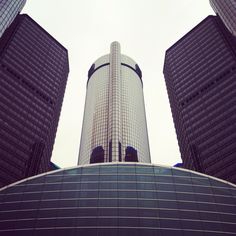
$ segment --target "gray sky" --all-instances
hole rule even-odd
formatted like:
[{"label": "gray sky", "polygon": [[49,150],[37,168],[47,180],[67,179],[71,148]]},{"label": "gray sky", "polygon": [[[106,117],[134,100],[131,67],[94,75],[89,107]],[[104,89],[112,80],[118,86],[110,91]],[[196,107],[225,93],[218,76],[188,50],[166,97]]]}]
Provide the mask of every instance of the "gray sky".
[{"label": "gray sky", "polygon": [[52,160],[61,167],[69,167],[77,164],[86,89],[87,72],[93,62],[99,57],[109,52],[109,46],[112,41],[119,41],[121,45],[121,51],[135,60],[139,65],[143,73],[144,95],[152,162],[158,164],[172,165],[181,161],[175,132],[162,71],[163,67],[165,50],[173,44],[202,20],[210,14],[214,14],[207,0],[66,0],[28,0],[23,10],[62,44],[69,50],[70,71],[54,148]]}]

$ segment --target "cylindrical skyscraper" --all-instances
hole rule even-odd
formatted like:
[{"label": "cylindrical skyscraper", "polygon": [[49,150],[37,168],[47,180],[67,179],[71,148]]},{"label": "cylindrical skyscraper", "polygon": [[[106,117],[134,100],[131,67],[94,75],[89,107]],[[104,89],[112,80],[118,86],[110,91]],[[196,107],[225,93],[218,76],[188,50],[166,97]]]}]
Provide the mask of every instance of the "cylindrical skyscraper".
[{"label": "cylindrical skyscraper", "polygon": [[110,50],[110,54],[100,57],[91,67],[88,73],[88,78],[86,99],[81,139],[78,165],[91,163],[125,161],[138,162],[150,162],[150,155],[148,138],[144,103],[142,83],[142,73],[135,61],[128,57],[120,53],[120,46],[118,42],[112,42]]}]

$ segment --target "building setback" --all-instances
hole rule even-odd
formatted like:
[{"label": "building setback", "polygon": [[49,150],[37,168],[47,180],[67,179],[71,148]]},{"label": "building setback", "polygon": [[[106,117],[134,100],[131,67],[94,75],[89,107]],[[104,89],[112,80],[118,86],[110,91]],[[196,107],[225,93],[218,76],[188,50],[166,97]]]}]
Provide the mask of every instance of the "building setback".
[{"label": "building setback", "polygon": [[18,15],[10,26],[3,35],[0,41],[0,186],[11,183],[23,178],[47,171],[48,170],[61,108],[69,69],[67,50],[33,20],[28,15]]},{"label": "building setback", "polygon": [[17,15],[22,9],[24,6],[26,2],[26,0],[0,0],[0,38],[4,32],[10,25]]},{"label": "building setback", "polygon": [[218,16],[209,16],[166,51],[164,67],[164,74],[179,145],[184,167],[214,176],[236,183],[236,81],[236,44],[235,39],[232,35],[226,28]]},{"label": "building setback", "polygon": [[80,148],[78,165],[92,163],[121,161],[146,162],[150,162],[150,156],[147,129],[143,93],[142,74],[140,69],[136,62],[129,57],[120,53],[120,46],[118,42],[112,42],[110,50],[110,54],[101,57],[93,63],[88,73],[87,90]]},{"label": "building setback", "polygon": [[213,9],[219,16],[221,18],[225,25],[232,34],[236,37],[236,0],[224,0],[226,1],[220,0],[210,0],[210,3]]}]

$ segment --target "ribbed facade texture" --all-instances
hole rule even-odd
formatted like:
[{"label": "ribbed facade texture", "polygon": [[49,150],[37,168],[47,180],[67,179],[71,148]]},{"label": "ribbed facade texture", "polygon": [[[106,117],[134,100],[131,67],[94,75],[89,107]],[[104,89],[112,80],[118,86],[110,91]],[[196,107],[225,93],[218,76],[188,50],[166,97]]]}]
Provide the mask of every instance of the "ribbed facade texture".
[{"label": "ribbed facade texture", "polygon": [[17,15],[22,9],[24,6],[26,2],[26,0],[0,0],[0,38],[4,32],[10,25]]},{"label": "ribbed facade texture", "polygon": [[166,51],[164,70],[164,74],[170,102],[173,117],[184,167],[224,179],[236,183],[236,81],[236,40],[226,28],[218,16],[209,16]]},{"label": "ribbed facade texture", "polygon": [[120,53],[120,46],[118,42],[113,42],[111,45],[110,54],[100,57],[91,67],[88,74],[87,90],[81,139],[78,165],[84,164],[101,162],[128,161],[150,162],[150,155],[144,104],[142,79],[142,73],[135,61],[128,57]]},{"label": "ribbed facade texture", "polygon": [[220,17],[230,32],[236,37],[236,0],[210,0],[210,3],[213,9]]},{"label": "ribbed facade texture", "polygon": [[23,178],[47,171],[48,170],[59,117],[65,89],[69,68],[67,50],[27,15],[18,15],[11,25],[5,32],[0,41],[0,186],[11,183]]},{"label": "ribbed facade texture", "polygon": [[21,181],[0,190],[0,234],[6,236],[17,236],[21,235],[28,236],[56,236],[61,235],[72,236],[76,235],[91,236],[155,236],[160,235],[174,236],[199,235],[216,236],[235,235],[236,229],[236,186],[202,174],[182,169],[148,164],[132,163],[103,163],[83,166],[51,172]]}]

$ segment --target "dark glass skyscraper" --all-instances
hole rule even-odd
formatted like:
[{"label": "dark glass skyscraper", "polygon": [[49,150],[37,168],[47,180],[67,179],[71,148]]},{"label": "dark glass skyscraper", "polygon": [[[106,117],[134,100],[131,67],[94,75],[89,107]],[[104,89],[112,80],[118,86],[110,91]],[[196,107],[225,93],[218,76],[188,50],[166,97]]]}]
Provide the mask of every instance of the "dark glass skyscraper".
[{"label": "dark glass skyscraper", "polygon": [[0,38],[4,32],[10,25],[17,15],[22,9],[24,6],[26,2],[26,0],[0,0]]},{"label": "dark glass skyscraper", "polygon": [[220,0],[210,0],[210,3],[213,9],[219,16],[221,18],[225,25],[232,34],[236,37],[236,0],[228,0],[224,1]]},{"label": "dark glass skyscraper", "polygon": [[69,68],[67,50],[33,20],[28,15],[18,15],[10,26],[4,33],[0,41],[0,186],[6,185],[22,178],[40,173],[48,170],[59,117],[65,89]]},{"label": "dark glass skyscraper", "polygon": [[236,183],[236,78],[236,43],[235,39],[222,22],[218,16],[209,16],[166,51],[164,70],[164,74],[174,121],[180,149],[183,161],[184,167],[195,170]]}]

